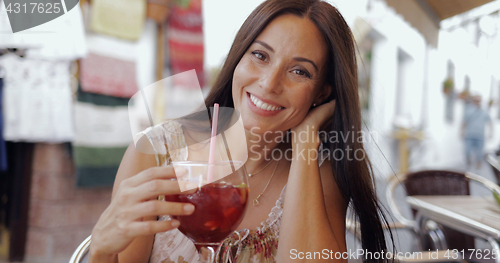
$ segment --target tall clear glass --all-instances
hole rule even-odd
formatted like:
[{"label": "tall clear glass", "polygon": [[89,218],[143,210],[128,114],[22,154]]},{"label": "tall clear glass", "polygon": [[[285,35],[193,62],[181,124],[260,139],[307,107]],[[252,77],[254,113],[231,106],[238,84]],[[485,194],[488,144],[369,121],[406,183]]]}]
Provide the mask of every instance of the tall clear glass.
[{"label": "tall clear glass", "polygon": [[[217,161],[211,164],[205,161],[184,161],[180,162],[173,162],[174,169],[184,168],[187,172],[177,176],[177,180],[197,182],[197,192],[187,195],[173,195],[165,196],[165,201],[180,202],[187,202],[192,203],[195,207],[194,213],[188,216],[172,216],[181,222],[178,229],[194,243],[200,256],[200,261],[212,263],[215,259],[215,253],[220,244],[235,230],[241,222],[247,209],[249,188],[247,174],[242,161]],[[208,173],[209,168],[213,170],[212,178],[209,178]],[[182,191],[191,189],[182,189],[183,185],[180,185]]]}]

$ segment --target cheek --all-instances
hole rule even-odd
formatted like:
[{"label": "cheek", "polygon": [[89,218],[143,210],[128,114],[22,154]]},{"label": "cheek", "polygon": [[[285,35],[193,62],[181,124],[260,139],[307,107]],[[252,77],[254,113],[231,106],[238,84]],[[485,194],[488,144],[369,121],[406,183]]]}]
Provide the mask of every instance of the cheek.
[{"label": "cheek", "polygon": [[242,85],[242,83],[249,79],[251,74],[250,73],[250,65],[248,60],[244,55],[236,67],[233,74],[233,84]]},{"label": "cheek", "polygon": [[295,92],[290,96],[293,98],[294,104],[296,107],[298,109],[302,112],[308,112],[313,102],[314,94],[314,88],[301,86],[299,89],[296,89],[300,92]]},{"label": "cheek", "polygon": [[290,123],[293,127],[301,123],[307,115],[311,107],[312,103],[312,93],[313,91],[306,88],[306,89],[303,90],[307,92],[299,92],[292,94],[288,97],[294,101],[290,101],[293,105],[293,111],[289,112],[291,113],[293,117],[291,118],[292,122]]},{"label": "cheek", "polygon": [[254,79],[256,74],[252,70],[251,63],[248,58],[249,57],[244,56],[240,61],[236,67],[233,74],[232,87],[233,101],[235,102],[235,106],[238,104],[242,103],[242,99],[244,98],[243,93],[243,88],[251,85]]},{"label": "cheek", "polygon": [[233,91],[235,91],[239,85],[241,81],[241,74],[242,68],[241,61],[236,67],[233,74],[233,78],[232,83]]},{"label": "cheek", "polygon": [[233,74],[232,87],[232,95],[235,106],[236,107],[240,104],[240,100],[239,99],[242,91],[240,75],[241,76],[240,72],[241,70],[241,63],[239,63],[236,67]]}]

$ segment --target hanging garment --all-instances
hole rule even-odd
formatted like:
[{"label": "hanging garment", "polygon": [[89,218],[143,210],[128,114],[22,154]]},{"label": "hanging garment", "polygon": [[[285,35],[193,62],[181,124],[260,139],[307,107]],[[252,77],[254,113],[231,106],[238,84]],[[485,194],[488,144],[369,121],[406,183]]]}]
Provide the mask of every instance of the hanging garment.
[{"label": "hanging garment", "polygon": [[38,48],[31,48],[27,50],[26,58],[30,58],[50,60],[76,60],[86,56],[88,52],[85,40],[85,29],[83,23],[83,17],[79,4],[64,15],[54,20],[34,28],[43,31],[51,32],[52,33],[38,34],[43,41],[42,47]]},{"label": "hanging garment", "polygon": [[96,187],[112,185],[119,165],[126,149],[133,139],[131,133],[128,108],[129,97],[139,91],[139,87],[145,87],[155,82],[154,70],[155,62],[156,24],[152,21],[146,21],[144,29],[139,40],[134,42],[98,34],[87,34],[86,41],[89,51],[89,56],[81,61],[80,87],[77,92],[77,101],[75,105],[75,124],[76,134],[73,143],[73,153],[77,176],[77,187]]},{"label": "hanging garment", "polygon": [[40,47],[43,45],[43,41],[39,36],[39,34],[29,34],[35,29],[30,29],[25,31],[14,34],[11,28],[10,21],[6,9],[5,3],[1,0],[0,7],[0,48],[25,48]]},{"label": "hanging garment", "polygon": [[89,51],[89,55],[85,58],[81,60],[80,77],[81,86],[83,91],[112,96],[116,97],[129,98],[139,90],[139,87],[146,87],[155,81],[154,69],[155,65],[155,59],[156,27],[155,23],[151,21],[147,21],[139,41],[133,42],[97,34],[87,34],[86,41]]},{"label": "hanging garment", "polygon": [[102,56],[92,53],[90,53],[86,58],[81,60],[81,81],[82,89],[86,92],[129,98],[135,94],[138,90],[136,79],[136,64],[132,61],[122,60],[106,56]]},{"label": "hanging garment", "polygon": [[167,29],[169,56],[172,76],[195,68],[201,88],[204,84],[203,58],[204,56],[203,33],[202,4],[201,0],[190,0],[186,7],[173,5]]},{"label": "hanging garment", "polygon": [[3,100],[4,114],[4,138],[8,141],[45,142],[64,142],[72,140],[74,134],[72,112],[72,103],[70,83],[70,61],[51,61],[21,58],[13,54],[6,54],[0,57],[0,66],[5,71]]},{"label": "hanging garment", "polygon": [[128,115],[128,99],[119,98],[85,92],[79,89],[77,93],[77,101],[75,104],[75,128],[76,132],[73,144],[73,154],[77,178],[76,183],[77,187],[93,187],[112,186],[120,163],[126,150],[132,139],[130,125]]},{"label": "hanging garment", "polygon": [[136,40],[140,37],[144,24],[146,13],[146,0],[92,0],[91,11],[91,16],[90,27],[95,32],[121,38],[132,40]]},{"label": "hanging garment", "polygon": [[86,55],[87,51],[83,23],[81,8],[77,5],[65,14],[53,20],[35,27],[13,34],[4,4],[2,3],[0,7],[0,48],[27,48],[26,57],[29,58],[49,60],[76,60]]},{"label": "hanging garment", "polygon": [[3,132],[3,107],[2,103],[3,87],[3,78],[0,78],[0,172],[6,171],[8,167],[7,162],[6,144],[4,139]]},{"label": "hanging garment", "polygon": [[128,98],[123,98],[105,95],[91,93],[85,92],[79,87],[77,91],[77,100],[80,102],[90,103],[95,105],[102,106],[128,106],[129,100]]}]

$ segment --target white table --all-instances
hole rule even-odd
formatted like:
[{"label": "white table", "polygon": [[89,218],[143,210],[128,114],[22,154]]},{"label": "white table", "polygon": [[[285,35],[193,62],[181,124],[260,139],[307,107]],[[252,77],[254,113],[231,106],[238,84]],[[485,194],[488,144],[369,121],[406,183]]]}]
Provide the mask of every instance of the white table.
[{"label": "white table", "polygon": [[492,197],[472,196],[409,196],[405,198],[412,208],[417,209],[417,218],[416,231],[420,230],[426,220],[431,220],[456,230],[485,240],[489,242],[498,255],[495,261],[500,263],[500,207]]}]

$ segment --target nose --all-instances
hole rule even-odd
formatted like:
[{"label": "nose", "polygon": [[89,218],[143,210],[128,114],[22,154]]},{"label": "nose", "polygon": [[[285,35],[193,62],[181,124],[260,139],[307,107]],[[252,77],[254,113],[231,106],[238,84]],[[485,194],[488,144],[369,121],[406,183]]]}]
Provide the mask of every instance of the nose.
[{"label": "nose", "polygon": [[282,74],[280,68],[277,66],[273,67],[269,67],[267,71],[261,76],[259,83],[261,88],[267,92],[270,93],[279,93],[281,92],[283,83],[282,82]]}]

